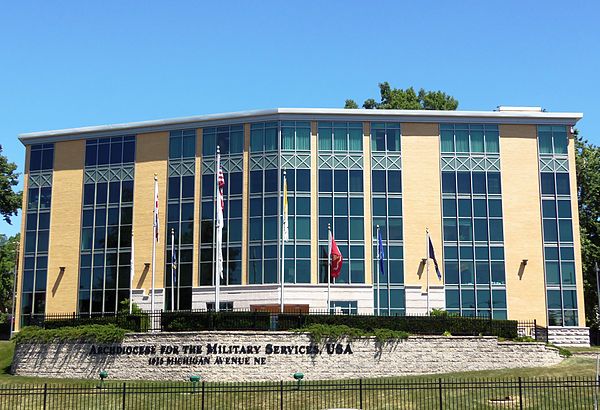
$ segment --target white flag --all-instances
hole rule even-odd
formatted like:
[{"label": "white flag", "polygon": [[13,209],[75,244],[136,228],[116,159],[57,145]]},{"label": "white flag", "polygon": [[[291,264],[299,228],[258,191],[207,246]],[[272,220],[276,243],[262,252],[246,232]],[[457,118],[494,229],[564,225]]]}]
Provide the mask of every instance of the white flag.
[{"label": "white flag", "polygon": [[216,212],[216,244],[217,272],[220,278],[223,279],[223,264],[222,241],[222,236],[224,221],[223,210],[224,212],[224,204],[223,189],[225,182],[223,173],[220,162],[220,154],[217,152],[217,162],[216,166],[217,170],[217,179],[218,187],[217,185]]},{"label": "white flag", "polygon": [[289,241],[289,236],[288,215],[288,210],[287,187],[287,180],[284,172],[283,183],[283,216],[282,237],[284,242]]}]

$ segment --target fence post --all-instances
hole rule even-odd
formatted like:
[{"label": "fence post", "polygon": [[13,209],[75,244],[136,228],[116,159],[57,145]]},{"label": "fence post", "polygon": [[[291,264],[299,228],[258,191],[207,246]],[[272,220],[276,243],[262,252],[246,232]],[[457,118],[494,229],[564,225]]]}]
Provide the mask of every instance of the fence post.
[{"label": "fence post", "polygon": [[534,338],[537,342],[538,341],[538,337],[537,326],[536,319],[533,320],[534,327],[533,325],[534,329]]},{"label": "fence post", "polygon": [[44,390],[43,405],[43,409],[46,410],[47,406],[47,383],[45,383],[44,386]]},{"label": "fence post", "polygon": [[123,383],[122,398],[122,409],[125,410],[126,406],[126,382]]},{"label": "fence post", "polygon": [[442,384],[442,380],[440,377],[438,380],[439,402],[439,409],[442,410],[443,410],[443,395]]},{"label": "fence post", "polygon": [[519,409],[522,410],[523,408],[523,404],[522,387],[522,379],[519,375],[518,381],[519,385]]},{"label": "fence post", "polygon": [[363,409],[363,378],[359,379],[359,408],[362,409]]},{"label": "fence post", "polygon": [[284,406],[283,393],[284,383],[282,379],[280,382],[280,410],[283,410]]},{"label": "fence post", "polygon": [[205,381],[202,381],[202,386],[201,403],[201,410],[204,410],[205,408]]}]

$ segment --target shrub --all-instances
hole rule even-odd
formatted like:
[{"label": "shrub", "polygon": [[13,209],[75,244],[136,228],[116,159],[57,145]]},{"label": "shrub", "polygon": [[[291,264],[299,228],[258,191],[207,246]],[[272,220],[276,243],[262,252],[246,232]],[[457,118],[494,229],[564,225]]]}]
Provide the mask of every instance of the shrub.
[{"label": "shrub", "polygon": [[162,331],[190,331],[213,330],[269,330],[271,327],[271,315],[267,312],[163,312],[161,318]]},{"label": "shrub", "polygon": [[400,331],[395,331],[388,329],[376,329],[372,332],[367,332],[361,329],[349,327],[345,325],[334,325],[312,324],[304,328],[296,329],[293,331],[300,333],[308,333],[315,343],[319,343],[324,340],[336,341],[342,338],[347,338],[351,340],[363,337],[369,337],[373,336],[381,343],[393,340],[408,339],[408,333]]},{"label": "shrub", "polygon": [[345,325],[352,328],[357,328],[371,333],[378,328],[424,335],[442,335],[446,330],[453,335],[467,335],[476,336],[480,335],[501,337],[512,339],[517,337],[517,321],[511,320],[493,320],[485,318],[455,317],[450,315],[436,316],[373,316],[351,315],[326,315],[279,314],[279,321],[278,326],[279,330],[284,330],[298,328],[303,328],[315,323],[333,325]]},{"label": "shrub", "polygon": [[90,342],[110,343],[122,341],[127,331],[112,324],[100,325],[96,324],[71,327],[63,327],[51,329],[45,329],[34,326],[28,326],[21,329],[13,338],[16,343],[49,343],[57,341]]},{"label": "shrub", "polygon": [[558,350],[560,355],[566,358],[567,358],[572,356],[572,352],[569,350],[563,347],[557,346],[551,343],[547,343],[546,346],[552,347],[557,349]]}]

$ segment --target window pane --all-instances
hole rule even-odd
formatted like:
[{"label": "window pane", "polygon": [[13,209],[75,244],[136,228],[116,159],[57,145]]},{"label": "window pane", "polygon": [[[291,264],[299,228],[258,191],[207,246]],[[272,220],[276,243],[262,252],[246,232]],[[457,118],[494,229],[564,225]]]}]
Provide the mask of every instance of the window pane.
[{"label": "window pane", "polygon": [[486,131],[485,138],[486,148],[486,152],[491,153],[498,153],[499,151],[499,135],[497,131]]},{"label": "window pane", "polygon": [[553,195],[555,194],[554,181],[554,174],[552,173],[548,173],[542,172],[541,175],[541,188],[542,194]]},{"label": "window pane", "polygon": [[469,172],[457,172],[457,179],[458,193],[471,193],[471,176]]},{"label": "window pane", "polygon": [[455,131],[456,143],[456,152],[463,152],[461,153],[469,152],[469,138],[468,131],[464,130],[457,130]]},{"label": "window pane", "polygon": [[442,192],[445,193],[455,193],[456,191],[456,177],[454,172],[442,172]]},{"label": "window pane", "polygon": [[569,195],[570,191],[569,184],[569,174],[567,173],[556,173],[556,194],[559,195]]},{"label": "window pane", "polygon": [[442,130],[441,133],[441,152],[444,153],[449,153],[454,152],[454,135],[453,131],[446,130]]},{"label": "window pane", "polygon": [[554,153],[557,154],[566,154],[567,152],[567,143],[568,141],[566,132],[555,132],[553,136],[554,138]]},{"label": "window pane", "polygon": [[471,152],[474,152],[479,153],[484,152],[484,140],[483,131],[471,131]]},{"label": "window pane", "polygon": [[552,133],[548,131],[549,132],[538,132],[538,134],[539,150],[541,154],[552,154],[553,152],[552,141]]}]

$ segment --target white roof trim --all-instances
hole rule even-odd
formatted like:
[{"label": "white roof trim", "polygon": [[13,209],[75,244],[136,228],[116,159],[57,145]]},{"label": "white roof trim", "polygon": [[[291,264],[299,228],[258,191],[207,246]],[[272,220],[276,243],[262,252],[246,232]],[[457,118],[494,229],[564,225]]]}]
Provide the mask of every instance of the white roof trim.
[{"label": "white roof trim", "polygon": [[260,121],[266,119],[277,120],[284,119],[301,119],[334,120],[340,117],[344,118],[351,117],[356,121],[369,120],[381,120],[407,122],[457,122],[469,120],[485,122],[531,124],[562,124],[572,126],[583,117],[582,113],[540,112],[510,111],[445,111],[423,110],[387,110],[324,108],[278,108],[272,109],[245,111],[136,122],[83,127],[26,133],[18,135],[20,140],[23,144],[76,139],[115,135],[126,133],[137,133],[162,131],[179,126],[186,128],[215,125],[220,122],[226,123],[255,120]]}]

